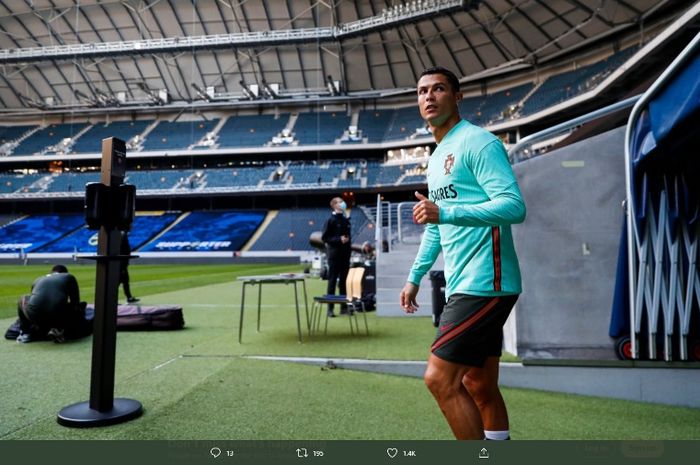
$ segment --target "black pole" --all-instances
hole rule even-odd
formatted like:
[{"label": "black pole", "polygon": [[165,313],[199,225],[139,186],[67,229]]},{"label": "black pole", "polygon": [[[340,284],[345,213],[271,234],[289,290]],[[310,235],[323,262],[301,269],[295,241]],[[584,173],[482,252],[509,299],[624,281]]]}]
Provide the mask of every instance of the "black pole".
[{"label": "black pole", "polygon": [[71,427],[88,427],[103,426],[125,422],[141,415],[143,411],[141,403],[133,399],[114,398],[114,384],[116,345],[116,325],[120,263],[130,257],[120,256],[120,230],[128,230],[133,219],[134,211],[135,188],[123,184],[126,162],[126,149],[124,141],[116,138],[103,139],[102,150],[101,183],[87,184],[85,201],[86,221],[90,229],[99,229],[97,256],[91,258],[97,260],[96,273],[95,305],[90,396],[89,402],[81,402],[64,407],[57,416],[58,424]]}]

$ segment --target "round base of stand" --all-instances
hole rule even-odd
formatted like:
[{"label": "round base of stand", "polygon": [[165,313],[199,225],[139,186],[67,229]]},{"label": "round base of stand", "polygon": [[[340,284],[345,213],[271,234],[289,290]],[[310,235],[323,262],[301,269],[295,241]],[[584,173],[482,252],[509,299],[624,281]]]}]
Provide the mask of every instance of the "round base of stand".
[{"label": "round base of stand", "polygon": [[139,417],[143,412],[142,404],[138,401],[130,399],[119,398],[115,398],[113,402],[113,406],[111,410],[103,412],[90,408],[89,401],[81,402],[64,407],[58,414],[57,418],[57,422],[64,426],[82,428],[105,426],[126,422]]}]

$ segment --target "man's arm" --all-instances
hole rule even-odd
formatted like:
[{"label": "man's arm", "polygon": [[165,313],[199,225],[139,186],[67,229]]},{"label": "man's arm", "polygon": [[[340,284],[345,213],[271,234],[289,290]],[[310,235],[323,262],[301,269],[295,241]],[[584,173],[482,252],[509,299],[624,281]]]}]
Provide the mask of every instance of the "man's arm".
[{"label": "man's arm", "polygon": [[439,214],[439,222],[461,226],[470,226],[474,227],[495,226],[520,223],[525,220],[526,208],[513,171],[504,148],[500,141],[495,140],[488,144],[475,156],[470,160],[469,167],[474,174],[479,184],[488,196],[489,200],[478,204],[441,207]]},{"label": "man's arm", "polygon": [[408,277],[407,282],[400,294],[400,303],[405,312],[411,313],[415,312],[418,306],[416,299],[422,277],[431,269],[441,250],[438,226],[435,224],[427,224],[423,235],[419,249]]}]

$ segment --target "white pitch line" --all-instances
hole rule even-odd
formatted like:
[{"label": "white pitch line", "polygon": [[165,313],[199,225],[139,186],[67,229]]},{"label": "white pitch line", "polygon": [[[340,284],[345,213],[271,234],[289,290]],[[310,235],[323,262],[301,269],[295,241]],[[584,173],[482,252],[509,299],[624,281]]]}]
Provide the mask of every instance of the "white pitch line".
[{"label": "white pitch line", "polygon": [[156,370],[162,367],[171,363],[180,358],[182,358],[181,354],[180,356],[175,357],[165,362],[154,367],[152,370]]}]

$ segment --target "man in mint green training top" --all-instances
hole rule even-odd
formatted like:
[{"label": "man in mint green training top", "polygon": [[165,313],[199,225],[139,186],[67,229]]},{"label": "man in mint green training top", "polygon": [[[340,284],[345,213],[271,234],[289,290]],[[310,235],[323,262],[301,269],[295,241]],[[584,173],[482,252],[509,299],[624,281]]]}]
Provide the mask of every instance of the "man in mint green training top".
[{"label": "man in mint green training top", "polygon": [[525,217],[525,206],[505,150],[500,140],[492,134],[460,118],[457,104],[462,98],[457,77],[448,69],[437,67],[423,71],[417,85],[419,111],[433,132],[437,147],[430,157],[427,172],[429,197],[414,193],[419,201],[413,210],[415,222],[426,226],[418,253],[400,297],[401,307],[408,313],[416,312],[418,305],[416,299],[421,278],[429,271],[441,250],[444,258],[447,302],[441,316],[437,336],[432,346],[424,379],[457,439],[510,439],[506,407],[498,387],[499,362],[503,338],[502,328],[521,290],[521,277],[509,225],[522,222]]}]

